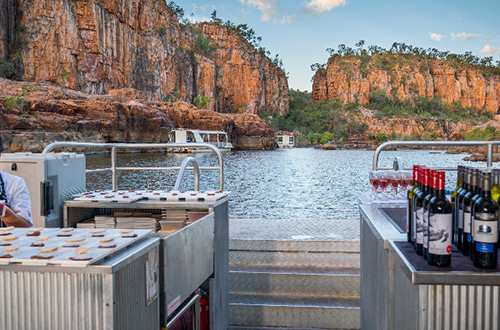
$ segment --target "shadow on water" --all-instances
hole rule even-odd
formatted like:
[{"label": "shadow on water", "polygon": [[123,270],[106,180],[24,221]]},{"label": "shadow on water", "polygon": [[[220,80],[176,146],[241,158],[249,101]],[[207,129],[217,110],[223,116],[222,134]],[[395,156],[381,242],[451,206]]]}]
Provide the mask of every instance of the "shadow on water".
[{"label": "shadow on water", "polygon": [[[290,149],[270,151],[237,151],[224,154],[225,190],[231,191],[230,216],[235,218],[296,219],[338,219],[358,217],[357,197],[360,193],[370,190],[368,174],[372,166],[374,152],[361,150],[338,150],[328,151],[309,149]],[[195,157],[200,166],[217,166],[216,156],[209,154],[188,154],[137,153],[133,154],[118,154],[117,166],[140,167],[157,167],[179,166],[184,158],[188,156]],[[169,189],[173,187],[177,176],[177,171],[126,171],[118,174],[118,189]],[[388,151],[381,154],[379,165],[390,167],[395,156],[403,157],[406,167],[416,163],[431,166],[455,166],[459,164],[472,164],[461,160],[465,154],[452,155],[441,153],[437,154],[426,151]],[[111,185],[111,172],[87,175],[87,186],[98,189],[109,189]],[[200,178],[200,190],[218,189],[218,171],[202,171]],[[89,155],[87,159],[87,168],[97,168],[110,167],[110,155]],[[181,189],[189,190],[194,188],[194,177],[192,171],[187,171]],[[447,187],[454,187],[454,175],[447,175]],[[474,163],[473,166],[484,166],[484,163]]]}]

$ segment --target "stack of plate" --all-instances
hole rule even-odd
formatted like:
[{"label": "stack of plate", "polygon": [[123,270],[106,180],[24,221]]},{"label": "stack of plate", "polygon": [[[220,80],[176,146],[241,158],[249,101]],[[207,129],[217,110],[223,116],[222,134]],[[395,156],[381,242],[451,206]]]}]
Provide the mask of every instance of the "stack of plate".
[{"label": "stack of plate", "polygon": [[185,209],[165,209],[167,210],[163,210],[162,216],[162,220],[169,221],[186,221],[188,218],[187,210]]},{"label": "stack of plate", "polygon": [[94,228],[95,228],[95,223],[94,219],[89,219],[76,224],[77,228],[85,229]]},{"label": "stack of plate", "polygon": [[111,216],[94,216],[95,226],[95,228],[115,228],[115,217]]},{"label": "stack of plate", "polygon": [[134,227],[136,229],[149,229],[155,231],[157,230],[158,222],[157,218],[151,217],[137,217],[139,218],[134,218],[135,222]]}]

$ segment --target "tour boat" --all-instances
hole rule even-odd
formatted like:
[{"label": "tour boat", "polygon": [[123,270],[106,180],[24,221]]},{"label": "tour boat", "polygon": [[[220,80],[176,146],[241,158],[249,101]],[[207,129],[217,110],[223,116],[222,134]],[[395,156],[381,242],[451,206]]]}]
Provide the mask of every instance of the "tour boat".
[{"label": "tour boat", "polygon": [[[231,151],[235,147],[229,141],[227,133],[223,131],[213,131],[205,130],[187,129],[180,128],[172,130],[169,134],[169,143],[207,143],[211,144],[215,146],[222,152],[227,152]],[[171,151],[176,152],[186,152],[190,153],[211,152],[205,148],[200,148],[198,147],[194,148],[188,147],[190,148],[172,148]]]},{"label": "tour boat", "polygon": [[293,148],[295,144],[295,139],[293,133],[289,132],[284,132],[280,131],[280,132],[275,133],[276,142],[279,148]]}]

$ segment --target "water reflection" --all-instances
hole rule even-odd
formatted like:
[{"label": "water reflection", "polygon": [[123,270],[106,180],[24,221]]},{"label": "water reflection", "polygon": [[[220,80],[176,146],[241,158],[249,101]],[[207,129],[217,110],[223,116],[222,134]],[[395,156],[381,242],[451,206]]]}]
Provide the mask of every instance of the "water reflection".
[{"label": "water reflection", "polygon": [[[370,190],[368,173],[372,166],[374,151],[350,150],[329,151],[310,149],[289,149],[270,151],[238,151],[224,154],[225,190],[232,191],[230,206],[230,216],[238,218],[274,218],[279,219],[298,218],[337,219],[358,217],[357,200],[358,193]],[[119,154],[117,160],[118,166],[136,167],[159,167],[179,166],[184,158],[188,156],[196,157],[199,166],[217,166],[217,158],[210,154],[189,154],[137,153],[135,154]],[[118,188],[153,189],[166,189],[174,187],[177,171],[134,171],[118,173]],[[452,155],[429,153],[429,151],[388,151],[381,154],[379,162],[380,166],[391,166],[395,156],[402,156],[407,167],[415,163],[431,166],[454,166],[460,164],[471,164],[461,160],[465,154]],[[111,172],[87,175],[88,188],[111,188]],[[218,189],[218,171],[202,171],[200,178],[200,190]],[[110,167],[109,155],[92,155],[87,157],[87,168]],[[192,171],[188,171],[181,186],[183,190],[194,189],[194,177]],[[447,187],[454,186],[455,175],[447,175]],[[484,166],[484,163],[474,163],[474,166]]]}]

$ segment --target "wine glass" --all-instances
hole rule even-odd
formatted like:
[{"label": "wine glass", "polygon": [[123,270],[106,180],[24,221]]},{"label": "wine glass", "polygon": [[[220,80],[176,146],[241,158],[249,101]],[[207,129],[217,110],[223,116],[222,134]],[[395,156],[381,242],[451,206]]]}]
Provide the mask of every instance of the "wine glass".
[{"label": "wine glass", "polygon": [[377,171],[370,171],[369,174],[369,179],[373,189],[371,194],[371,198],[374,200],[377,199],[377,194],[378,196],[379,191],[378,191],[380,187],[379,182],[379,176]]}]

